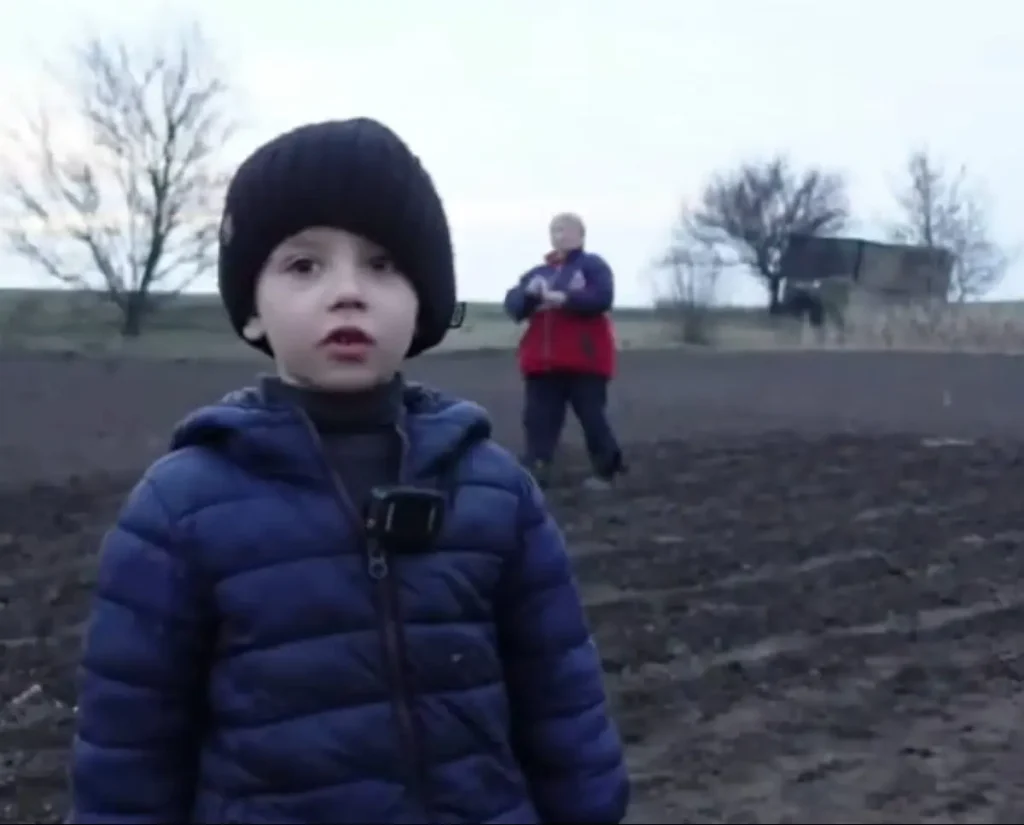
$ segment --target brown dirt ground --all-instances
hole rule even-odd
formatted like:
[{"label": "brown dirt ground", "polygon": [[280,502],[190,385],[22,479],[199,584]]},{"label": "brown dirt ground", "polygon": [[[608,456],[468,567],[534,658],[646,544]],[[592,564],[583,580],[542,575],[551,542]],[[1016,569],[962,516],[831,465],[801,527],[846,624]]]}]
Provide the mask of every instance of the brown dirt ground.
[{"label": "brown dirt ground", "polygon": [[[1020,822],[1024,816],[1024,507],[1024,415],[1024,359],[973,356],[836,354],[696,355],[626,353],[612,403],[633,470],[621,488],[598,507],[571,482],[584,470],[577,448],[566,450],[565,482],[550,496],[570,542],[635,777],[633,820],[640,822]],[[73,717],[73,671],[90,590],[95,548],[129,484],[165,443],[169,427],[185,410],[249,379],[245,366],[0,357],[0,701],[0,822],[56,822],[66,806],[64,753]],[[492,409],[499,438],[517,446],[519,386],[509,355],[477,355],[423,359],[412,372],[446,389],[474,398]]]}]

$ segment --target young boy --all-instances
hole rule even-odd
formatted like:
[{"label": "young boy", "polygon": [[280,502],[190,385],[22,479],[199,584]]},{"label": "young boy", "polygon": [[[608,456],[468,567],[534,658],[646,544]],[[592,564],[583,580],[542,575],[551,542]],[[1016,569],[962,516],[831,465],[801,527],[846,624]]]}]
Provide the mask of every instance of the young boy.
[{"label": "young boy", "polygon": [[402,382],[401,362],[439,343],[454,310],[454,267],[447,219],[431,179],[401,140],[383,125],[361,119],[309,125],[278,137],[246,159],[230,185],[222,224],[219,287],[232,324],[245,340],[273,356],[278,375],[189,416],[174,433],[172,451],[146,471],[105,542],[86,642],[72,762],[73,823],[612,823],[623,818],[629,789],[619,739],[608,715],[599,658],[588,632],[561,536],[531,478],[493,440],[482,409]]}]

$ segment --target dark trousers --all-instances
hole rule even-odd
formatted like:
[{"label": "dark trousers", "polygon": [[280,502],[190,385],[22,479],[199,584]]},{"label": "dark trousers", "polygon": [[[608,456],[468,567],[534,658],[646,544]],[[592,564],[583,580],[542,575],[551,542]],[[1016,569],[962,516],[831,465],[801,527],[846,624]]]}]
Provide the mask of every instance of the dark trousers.
[{"label": "dark trousers", "polygon": [[600,376],[579,373],[553,372],[544,374],[528,376],[525,381],[525,398],[523,422],[525,435],[527,461],[532,464],[541,463],[548,464],[552,461],[564,424],[567,407],[571,406],[582,428],[586,445],[595,473],[603,477],[610,477],[622,470],[622,456],[619,444],[609,424],[606,412],[608,380]]}]

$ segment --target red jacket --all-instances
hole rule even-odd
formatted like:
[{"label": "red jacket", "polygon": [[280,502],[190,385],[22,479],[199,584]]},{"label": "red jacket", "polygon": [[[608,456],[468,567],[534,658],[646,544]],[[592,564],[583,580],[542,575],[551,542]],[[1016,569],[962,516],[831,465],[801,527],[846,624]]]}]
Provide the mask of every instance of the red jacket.
[{"label": "red jacket", "polygon": [[[526,376],[556,371],[581,372],[611,378],[615,373],[616,353],[613,324],[608,314],[613,301],[613,276],[607,263],[599,256],[579,250],[570,253],[563,260],[550,254],[545,263],[527,272],[507,294],[505,300],[506,311],[516,321],[528,320],[527,328],[519,343],[519,362],[522,373]],[[560,308],[542,309],[540,298],[526,292],[526,286],[537,276],[544,277],[550,289],[567,293],[567,300]]]}]

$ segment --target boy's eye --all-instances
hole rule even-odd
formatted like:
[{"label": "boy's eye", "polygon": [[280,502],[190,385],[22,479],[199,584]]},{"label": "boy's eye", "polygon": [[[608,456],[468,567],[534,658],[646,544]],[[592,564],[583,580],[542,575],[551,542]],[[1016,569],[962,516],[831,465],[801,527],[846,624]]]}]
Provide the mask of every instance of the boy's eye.
[{"label": "boy's eye", "polygon": [[391,257],[384,253],[380,253],[369,258],[368,263],[369,268],[373,271],[382,273],[393,272],[397,270]]},{"label": "boy's eye", "polygon": [[310,275],[317,271],[318,265],[316,261],[309,257],[297,257],[288,262],[286,269],[289,272],[301,275]]}]

